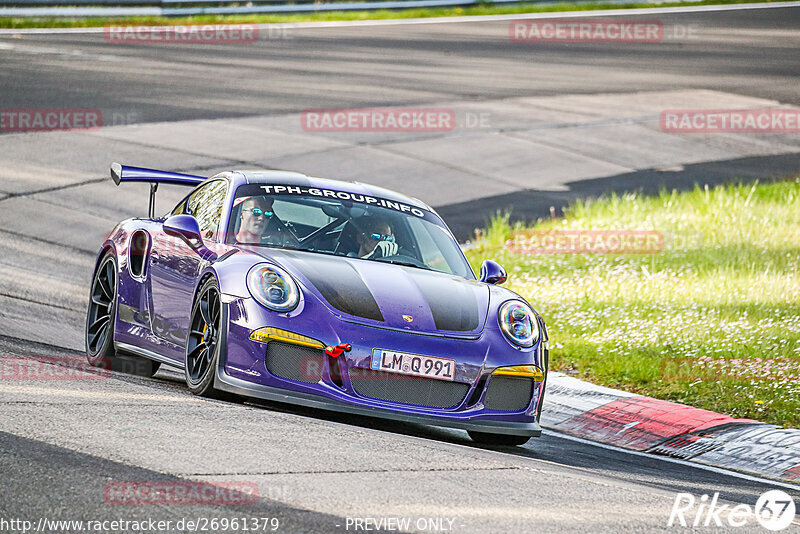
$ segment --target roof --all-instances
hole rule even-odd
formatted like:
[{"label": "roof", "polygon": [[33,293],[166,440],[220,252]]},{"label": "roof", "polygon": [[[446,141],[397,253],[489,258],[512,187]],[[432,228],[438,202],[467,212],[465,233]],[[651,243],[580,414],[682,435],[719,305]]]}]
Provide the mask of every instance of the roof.
[{"label": "roof", "polygon": [[273,170],[248,170],[246,171],[236,171],[244,176],[248,183],[259,183],[276,184],[327,189],[377,197],[432,211],[431,207],[417,199],[388,189],[353,181],[345,181],[308,176],[297,172]]}]

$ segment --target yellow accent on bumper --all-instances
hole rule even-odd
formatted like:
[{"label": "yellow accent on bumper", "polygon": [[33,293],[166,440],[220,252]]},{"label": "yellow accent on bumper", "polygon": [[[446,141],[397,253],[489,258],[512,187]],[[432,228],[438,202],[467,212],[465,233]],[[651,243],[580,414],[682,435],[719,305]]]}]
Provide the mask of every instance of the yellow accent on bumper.
[{"label": "yellow accent on bumper", "polygon": [[315,348],[324,349],[325,345],[321,342],[309,337],[298,334],[288,331],[272,327],[265,327],[253,331],[250,335],[250,339],[259,342],[266,343],[270,341],[280,341],[288,343],[306,346]]},{"label": "yellow accent on bumper", "polygon": [[492,375],[513,376],[515,377],[530,378],[534,380],[534,382],[542,382],[544,379],[544,374],[541,369],[534,365],[523,365],[519,366],[500,367],[493,371]]}]

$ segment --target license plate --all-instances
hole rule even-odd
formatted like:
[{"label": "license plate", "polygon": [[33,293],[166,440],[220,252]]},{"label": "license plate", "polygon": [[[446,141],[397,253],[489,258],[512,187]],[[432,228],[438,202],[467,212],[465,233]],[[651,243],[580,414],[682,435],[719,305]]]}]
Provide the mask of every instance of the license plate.
[{"label": "license plate", "polygon": [[407,375],[453,381],[455,377],[455,361],[450,359],[405,353],[381,349],[372,349],[371,369]]}]

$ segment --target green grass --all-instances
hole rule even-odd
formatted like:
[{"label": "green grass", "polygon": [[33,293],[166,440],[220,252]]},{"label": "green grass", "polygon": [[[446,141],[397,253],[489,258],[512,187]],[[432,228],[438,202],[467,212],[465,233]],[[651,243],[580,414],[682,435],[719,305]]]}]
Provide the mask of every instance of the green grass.
[{"label": "green grass", "polygon": [[659,231],[664,235],[664,250],[649,254],[536,254],[511,252],[508,239],[519,234],[500,213],[467,254],[474,268],[485,258],[494,258],[509,270],[508,287],[526,297],[546,319],[551,337],[551,367],[602,384],[732,415],[798,428],[800,419],[800,178],[791,181],[732,185],[681,193],[664,191],[656,197],[631,194],[577,202],[566,210],[564,218],[542,220],[529,229],[544,231],[566,229]]},{"label": "green grass", "polygon": [[660,3],[634,2],[623,4],[597,2],[573,3],[566,2],[547,5],[520,2],[519,4],[498,6],[485,4],[470,7],[434,8],[423,8],[399,10],[355,11],[343,11],[289,14],[215,15],[203,15],[183,17],[134,17],[46,18],[0,17],[0,28],[69,27],[95,27],[109,25],[187,25],[210,24],[252,24],[344,20],[368,20],[481,15],[492,15],[583,10],[643,8],[683,6],[689,3],[693,5],[713,5],[747,3],[769,3],[775,0],[703,0],[695,2],[666,2]]}]

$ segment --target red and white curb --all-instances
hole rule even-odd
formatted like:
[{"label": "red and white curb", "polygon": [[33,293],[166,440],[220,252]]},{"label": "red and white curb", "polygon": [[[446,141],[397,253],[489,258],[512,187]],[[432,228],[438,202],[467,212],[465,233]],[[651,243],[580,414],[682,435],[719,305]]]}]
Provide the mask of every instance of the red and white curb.
[{"label": "red and white curb", "polygon": [[543,426],[595,441],[644,452],[675,457],[707,465],[751,473],[779,480],[800,483],[800,430],[783,428],[746,419],[738,419],[702,409],[595,385],[558,372],[549,372],[541,422]]}]

